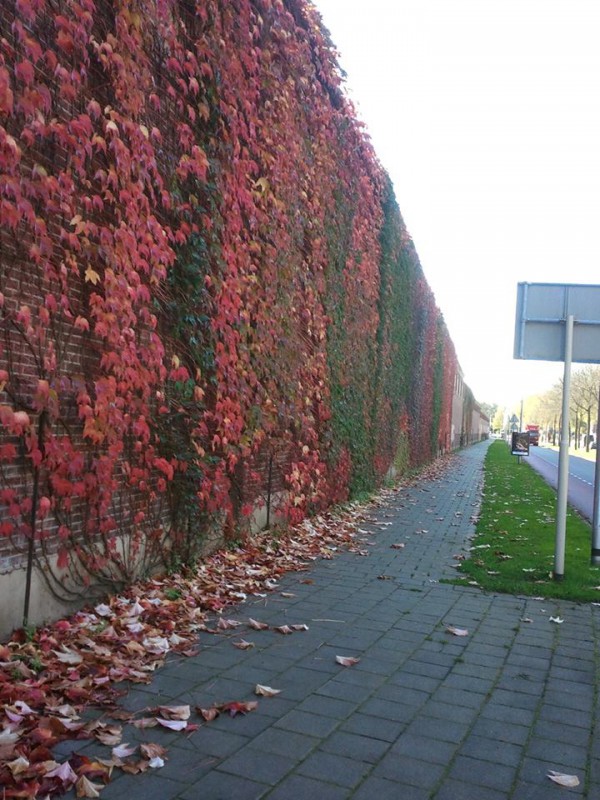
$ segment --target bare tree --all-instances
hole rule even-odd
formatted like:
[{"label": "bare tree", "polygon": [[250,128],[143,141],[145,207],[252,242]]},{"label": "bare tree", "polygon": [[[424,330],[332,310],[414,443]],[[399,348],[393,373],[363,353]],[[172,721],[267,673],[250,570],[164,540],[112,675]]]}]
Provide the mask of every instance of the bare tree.
[{"label": "bare tree", "polygon": [[[600,366],[587,365],[573,374],[571,386],[571,393],[572,403],[576,410],[576,421],[581,419],[586,430],[585,443],[586,451],[589,451],[591,442],[592,420],[596,415],[596,428],[597,424],[598,399],[600,384]],[[576,446],[578,443],[578,437],[576,437]]]}]

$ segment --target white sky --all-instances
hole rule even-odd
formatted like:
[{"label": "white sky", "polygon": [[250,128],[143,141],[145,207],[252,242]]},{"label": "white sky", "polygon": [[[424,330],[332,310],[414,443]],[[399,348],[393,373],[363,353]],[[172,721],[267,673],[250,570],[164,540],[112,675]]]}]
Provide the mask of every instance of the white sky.
[{"label": "white sky", "polygon": [[454,342],[466,380],[480,402],[515,404],[524,396],[549,389],[562,375],[563,364],[512,359],[517,282],[600,283],[600,0],[313,0],[340,53],[340,63],[348,74],[347,87],[383,165],[392,178],[400,208]]}]

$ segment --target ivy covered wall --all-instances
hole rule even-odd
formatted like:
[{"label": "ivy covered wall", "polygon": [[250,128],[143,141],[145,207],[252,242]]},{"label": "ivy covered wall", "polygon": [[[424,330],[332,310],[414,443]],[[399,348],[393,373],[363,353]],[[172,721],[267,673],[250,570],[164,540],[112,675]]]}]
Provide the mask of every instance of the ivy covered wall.
[{"label": "ivy covered wall", "polygon": [[76,590],[91,580],[122,584],[160,558],[192,558],[211,524],[234,536],[264,492],[266,465],[278,467],[275,489],[285,490],[282,512],[292,521],[380,484],[392,466],[401,471],[429,460],[448,446],[456,356],[386,176],[345,95],[334,49],[313,5],[302,0],[18,0],[0,8],[0,425],[0,556],[5,571],[22,562],[22,553],[57,552],[61,587]]}]

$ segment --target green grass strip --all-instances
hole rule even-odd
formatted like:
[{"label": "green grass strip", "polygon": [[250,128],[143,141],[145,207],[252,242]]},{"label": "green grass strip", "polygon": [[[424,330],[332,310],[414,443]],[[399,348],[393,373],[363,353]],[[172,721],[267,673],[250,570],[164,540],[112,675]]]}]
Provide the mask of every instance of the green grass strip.
[{"label": "green grass strip", "polygon": [[495,592],[550,598],[559,598],[581,602],[600,602],[600,568],[590,566],[591,542],[591,526],[570,508],[567,515],[567,525],[564,581],[553,581],[554,555],[556,524],[556,493],[525,460],[512,456],[505,442],[497,441],[489,447],[485,462],[484,496],[469,558],[460,563],[459,571],[462,577],[456,582],[460,584],[475,582],[483,589]]}]

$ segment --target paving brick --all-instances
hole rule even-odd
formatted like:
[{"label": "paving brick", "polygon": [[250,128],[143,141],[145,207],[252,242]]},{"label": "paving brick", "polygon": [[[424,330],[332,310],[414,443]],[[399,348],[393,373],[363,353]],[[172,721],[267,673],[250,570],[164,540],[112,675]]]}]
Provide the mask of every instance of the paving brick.
[{"label": "paving brick", "polygon": [[533,737],[550,739],[557,742],[562,742],[582,747],[588,747],[590,740],[590,730],[586,727],[581,727],[565,724],[561,721],[552,721],[545,719],[539,719],[536,724],[533,730]]},{"label": "paving brick", "polygon": [[418,705],[395,702],[385,697],[374,696],[361,705],[360,709],[361,713],[396,722],[409,722],[415,715]]},{"label": "paving brick", "polygon": [[535,710],[539,704],[539,698],[522,693],[515,692],[511,690],[495,688],[491,699],[493,702],[506,705],[512,708],[519,708]]},{"label": "paving brick", "polygon": [[[283,780],[268,796],[269,800],[348,800],[348,788],[339,786],[305,776],[295,774]],[[238,799],[237,795],[232,794],[227,796],[223,795],[221,800]],[[199,795],[194,800],[205,800],[204,796]]]},{"label": "paving brick", "polygon": [[410,724],[406,731],[410,734],[448,742],[459,743],[464,739],[468,732],[470,727],[470,723],[463,723],[447,719],[441,719],[430,716],[419,714]]},{"label": "paving brick", "polygon": [[386,681],[386,676],[357,670],[353,667],[349,668],[342,668],[335,676],[335,680],[353,685],[375,689],[380,686]]},{"label": "paving brick", "polygon": [[297,773],[348,788],[354,788],[372,768],[368,762],[351,759],[339,754],[317,751],[306,758],[298,768]]},{"label": "paving brick", "polygon": [[322,747],[323,751],[327,752],[336,753],[362,762],[373,763],[377,763],[388,750],[390,746],[389,742],[366,736],[359,735],[340,730],[337,730],[327,739],[323,742]]},{"label": "paving brick", "polygon": [[364,702],[373,692],[372,688],[368,686],[361,686],[340,681],[337,676],[319,687],[315,692],[315,696],[322,696],[335,698],[360,703]]},{"label": "paving brick", "polygon": [[324,737],[331,733],[338,725],[339,721],[335,719],[317,714],[294,710],[287,714],[275,723],[275,727],[300,733],[316,737]]},{"label": "paving brick", "polygon": [[320,739],[299,733],[278,728],[271,727],[252,739],[252,745],[257,749],[269,753],[275,753],[284,756],[288,756],[300,760],[306,756],[319,745]]},{"label": "paving brick", "polygon": [[460,780],[451,778],[445,779],[443,784],[440,788],[433,796],[432,800],[507,800],[507,795],[505,791],[499,791],[488,787],[480,786],[474,787],[473,783],[466,783]]},{"label": "paving brick", "polygon": [[[370,673],[383,676],[388,677],[396,671],[397,663],[393,660],[386,659],[385,660],[370,658],[367,653],[364,657],[361,658],[361,661],[352,668],[354,671]],[[341,654],[345,656],[349,654]]]},{"label": "paving brick", "polygon": [[442,686],[434,693],[434,698],[440,702],[442,702],[479,709],[483,706],[486,698],[486,694],[464,690],[454,689],[450,687]]},{"label": "paving brick", "polygon": [[[265,716],[275,718],[279,718],[287,713],[297,707],[297,701],[285,698],[283,694],[270,698],[259,697],[258,702],[258,707],[252,713],[257,716]],[[258,698],[253,697],[254,701]],[[283,692],[286,690],[280,690]]]},{"label": "paving brick", "polygon": [[516,768],[518,767],[523,755],[523,747],[519,745],[507,742],[475,735],[470,735],[462,742],[460,750],[461,755],[467,756],[484,761],[488,761],[494,764],[500,764]]},{"label": "paving brick", "polygon": [[536,738],[530,741],[527,751],[528,757],[549,761],[567,768],[584,770],[586,765],[587,757],[587,747],[578,746],[573,744],[569,744],[562,741],[556,741],[546,738]]},{"label": "paving brick", "polygon": [[237,734],[247,737],[254,737],[271,725],[274,721],[271,717],[253,712],[243,715],[237,715],[234,719],[226,714],[221,715],[209,723],[211,730],[217,730],[230,732],[233,728]]},{"label": "paving brick", "polygon": [[[256,782],[256,781],[215,770],[180,793],[179,798],[186,800],[226,800],[233,798],[237,800],[259,800],[264,797],[270,789],[269,785]],[[145,800],[146,795],[140,795]],[[105,790],[103,790],[103,798]]]},{"label": "paving brick", "polygon": [[422,736],[410,734],[408,728],[392,746],[391,751],[394,755],[402,755],[411,757],[432,763],[443,765],[448,764],[455,754],[457,750],[457,746],[455,743],[432,739]]},{"label": "paving brick", "polygon": [[263,751],[251,744],[234,753],[220,764],[218,770],[222,772],[230,773],[251,780],[270,785],[275,785],[288,773],[292,770],[297,763],[297,758]]},{"label": "paving brick", "polygon": [[540,698],[545,690],[545,680],[544,676],[523,670],[516,674],[504,674],[496,686],[496,691],[509,690],[517,695],[524,694],[530,695],[535,698]]},{"label": "paving brick", "polygon": [[321,695],[312,695],[300,703],[296,708],[300,711],[305,711],[340,720],[346,719],[358,706],[358,702],[354,701],[328,697]]},{"label": "paving brick", "polygon": [[491,689],[493,685],[493,680],[477,677],[470,675],[463,675],[453,671],[444,681],[442,685],[453,690],[461,690],[474,693],[487,694]]},{"label": "paving brick", "polygon": [[194,692],[183,696],[195,705],[206,707],[214,703],[222,703],[234,700],[246,699],[250,699],[252,694],[253,686],[252,682],[239,679],[232,680],[225,678],[217,678],[197,688]]},{"label": "paving brick", "polygon": [[486,704],[481,713],[481,719],[493,719],[503,723],[527,726],[532,724],[535,717],[536,710],[513,707],[496,702],[495,695],[492,700]]},{"label": "paving brick", "polygon": [[110,800],[128,800],[132,797],[142,797],[148,800],[170,800],[179,797],[182,790],[182,784],[165,778],[154,773],[149,774],[133,775],[123,774],[103,788],[101,796]]},{"label": "paving brick", "polygon": [[402,664],[402,670],[407,673],[421,675],[442,680],[448,675],[449,669],[445,664],[433,664],[414,659],[410,659]]},{"label": "paving brick", "polygon": [[582,727],[586,730],[591,730],[593,715],[590,708],[583,710],[578,710],[570,708],[566,710],[562,706],[550,705],[544,703],[540,710],[539,716],[540,720],[547,720],[557,722],[563,722],[570,726]]},{"label": "paving brick", "polygon": [[589,692],[586,694],[569,694],[554,690],[548,690],[544,696],[544,704],[553,705],[566,710],[577,710],[585,712],[590,709],[591,700]]},{"label": "paving brick", "polygon": [[376,767],[373,772],[374,776],[392,780],[401,786],[409,785],[432,791],[444,773],[446,767],[442,764],[437,764],[428,759],[426,760],[410,755],[401,754],[397,752],[389,752]]},{"label": "paving brick", "polygon": [[480,716],[474,724],[471,732],[474,735],[489,739],[494,739],[499,742],[504,742],[522,745],[526,743],[530,735],[530,728],[527,726],[507,723],[502,721]]},{"label": "paving brick", "polygon": [[342,730],[381,740],[388,742],[394,742],[405,728],[407,723],[393,721],[360,713],[355,713],[339,727]]},{"label": "paving brick", "polygon": [[479,787],[485,787],[508,794],[517,774],[516,768],[499,764],[495,764],[466,756],[460,755],[454,761],[449,774],[449,778],[473,784],[479,792]]},{"label": "paving brick", "polygon": [[292,666],[284,673],[285,675],[278,686],[273,688],[282,688],[285,692],[285,698],[302,700],[314,692],[322,685],[330,680],[330,676],[324,675],[319,671],[297,666]]},{"label": "paving brick", "polygon": [[366,779],[352,796],[354,800],[391,800],[429,800],[430,796],[429,790],[424,789],[414,786],[401,785],[396,781],[386,780],[372,775]]},{"label": "paving brick", "polygon": [[389,683],[395,687],[399,687],[409,689],[415,689],[429,694],[434,692],[440,685],[441,681],[437,678],[415,673],[407,672],[402,669],[394,674],[390,679]]},{"label": "paving brick", "polygon": [[479,713],[479,709],[475,708],[456,705],[440,701],[435,696],[425,704],[420,711],[420,715],[433,717],[442,720],[447,720],[470,725]]},{"label": "paving brick", "polygon": [[202,655],[201,662],[204,667],[211,667],[217,670],[224,670],[240,663],[240,651],[232,647],[225,648],[220,641],[219,646],[214,646],[201,651]]},{"label": "paving brick", "polygon": [[190,750],[190,758],[212,757],[219,759],[226,757],[247,744],[250,736],[244,736],[232,731],[233,724],[227,730],[220,730],[211,725],[202,727],[191,735],[177,740],[177,746]]}]

